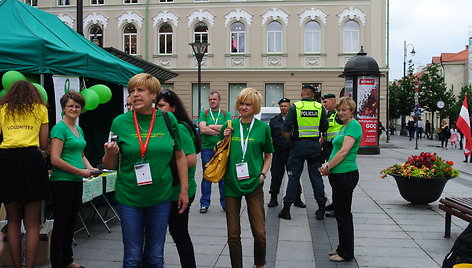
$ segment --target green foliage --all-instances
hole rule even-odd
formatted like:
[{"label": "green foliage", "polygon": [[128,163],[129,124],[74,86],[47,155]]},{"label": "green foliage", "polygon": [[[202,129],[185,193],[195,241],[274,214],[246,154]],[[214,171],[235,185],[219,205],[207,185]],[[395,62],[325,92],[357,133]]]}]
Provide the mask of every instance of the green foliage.
[{"label": "green foliage", "polygon": [[447,115],[452,121],[456,122],[459,116],[460,110],[463,103],[464,97],[466,94],[468,97],[468,105],[469,109],[470,109],[472,102],[472,86],[468,85],[462,87],[458,97],[457,96],[455,104],[451,107],[451,108],[448,114]]},{"label": "green foliage", "polygon": [[[439,64],[434,64],[427,66],[423,74],[420,78],[419,100],[421,107],[426,110],[432,112],[440,112],[441,118],[448,115],[452,113],[456,100],[452,88],[448,90],[443,76],[441,75],[440,70]],[[441,100],[447,105],[442,109],[437,108],[437,102]]]},{"label": "green foliage", "polygon": [[407,116],[411,113],[415,103],[414,98],[414,88],[415,84],[414,80],[415,78],[411,72],[409,72],[408,76],[402,78],[389,86],[389,118],[393,119],[398,118],[403,115]]}]

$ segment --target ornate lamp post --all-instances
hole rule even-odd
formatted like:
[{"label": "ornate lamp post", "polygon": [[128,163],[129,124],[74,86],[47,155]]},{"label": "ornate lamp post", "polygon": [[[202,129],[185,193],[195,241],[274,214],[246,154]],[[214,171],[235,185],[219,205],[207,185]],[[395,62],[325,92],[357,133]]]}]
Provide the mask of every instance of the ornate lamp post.
[{"label": "ornate lamp post", "polygon": [[211,44],[204,42],[194,42],[189,44],[192,48],[196,59],[198,64],[198,96],[197,100],[198,102],[197,107],[198,105],[198,110],[197,114],[198,116],[201,110],[201,63],[205,53],[206,53],[207,47]]},{"label": "ornate lamp post", "polygon": [[[411,45],[412,49],[410,52],[410,53],[413,57],[416,53],[416,52],[413,45],[411,44],[407,44],[405,40],[404,43],[404,49],[403,68],[403,77],[406,77],[406,63],[407,51],[407,47]],[[408,135],[406,129],[406,117],[403,115],[402,114],[401,121],[401,128],[400,135],[404,135],[404,136]]]}]

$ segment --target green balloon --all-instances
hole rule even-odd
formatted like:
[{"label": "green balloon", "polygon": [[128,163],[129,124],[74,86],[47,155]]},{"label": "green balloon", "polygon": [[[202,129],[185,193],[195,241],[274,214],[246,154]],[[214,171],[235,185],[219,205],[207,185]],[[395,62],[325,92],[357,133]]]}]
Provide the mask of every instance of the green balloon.
[{"label": "green balloon", "polygon": [[85,100],[85,106],[84,108],[89,111],[92,110],[94,110],[99,104],[99,97],[97,93],[93,90],[89,89],[85,89],[81,91],[80,94],[82,94]]},{"label": "green balloon", "polygon": [[6,95],[7,91],[8,90],[2,89],[0,92],[0,99],[4,97]]},{"label": "green balloon", "polygon": [[36,83],[32,83],[37,89],[39,92],[43,101],[45,102],[43,103],[47,103],[48,101],[48,96],[46,91],[41,85]]},{"label": "green balloon", "polygon": [[4,88],[4,89],[9,90],[14,83],[20,80],[22,80],[27,81],[26,77],[21,73],[17,71],[8,71],[3,75],[2,80],[2,84]]},{"label": "green balloon", "polygon": [[112,95],[112,93],[109,87],[105,85],[101,84],[97,84],[89,88],[97,93],[99,97],[99,103],[102,104],[106,103],[107,102],[111,99]]}]

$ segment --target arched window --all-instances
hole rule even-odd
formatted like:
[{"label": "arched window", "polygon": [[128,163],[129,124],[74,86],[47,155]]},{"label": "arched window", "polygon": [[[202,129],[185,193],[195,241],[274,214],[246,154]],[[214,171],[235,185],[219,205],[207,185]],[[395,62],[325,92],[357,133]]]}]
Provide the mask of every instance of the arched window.
[{"label": "arched window", "polygon": [[123,43],[124,47],[123,48],[124,52],[132,55],[137,54],[137,31],[136,27],[132,24],[128,24],[124,27],[123,34]]},{"label": "arched window", "polygon": [[[208,28],[206,24],[202,22],[199,22],[195,25],[194,30],[194,42],[197,42],[208,43]],[[208,47],[207,47],[205,52],[208,52]]]},{"label": "arched window", "polygon": [[95,24],[91,26],[89,30],[89,40],[95,44],[101,47],[103,47],[103,31],[100,25],[96,24]]},{"label": "arched window", "polygon": [[236,22],[231,25],[231,53],[245,53],[245,44],[246,40],[245,33],[245,26],[242,22]]},{"label": "arched window", "polygon": [[309,21],[305,26],[305,53],[317,53],[321,52],[321,28],[319,23],[315,21]]},{"label": "arched window", "polygon": [[283,42],[282,29],[282,24],[277,21],[273,21],[268,24],[267,29],[267,52],[270,53],[282,53],[283,49],[282,42]]},{"label": "arched window", "polygon": [[158,47],[159,54],[172,54],[173,42],[173,31],[171,25],[167,23],[163,23],[159,28],[158,36],[159,40],[158,42],[159,48]]},{"label": "arched window", "polygon": [[360,29],[359,25],[356,21],[350,20],[344,24],[343,29],[343,52],[358,52],[360,48]]}]

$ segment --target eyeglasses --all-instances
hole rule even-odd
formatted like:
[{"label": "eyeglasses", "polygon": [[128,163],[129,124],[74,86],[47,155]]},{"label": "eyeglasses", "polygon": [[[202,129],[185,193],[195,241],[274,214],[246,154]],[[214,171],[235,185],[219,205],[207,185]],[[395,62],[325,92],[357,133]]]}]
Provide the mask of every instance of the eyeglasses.
[{"label": "eyeglasses", "polygon": [[73,108],[78,109],[82,109],[82,107],[78,105],[66,105],[68,106],[64,106],[69,109],[75,109]]},{"label": "eyeglasses", "polygon": [[132,104],[131,103],[127,103],[126,105],[125,103],[125,107],[129,107],[127,108],[132,107]]}]

